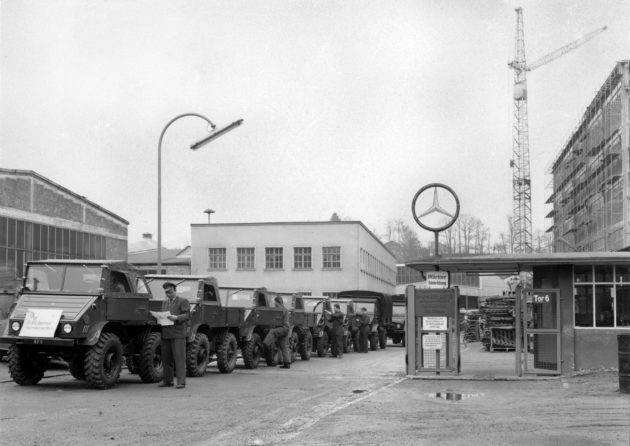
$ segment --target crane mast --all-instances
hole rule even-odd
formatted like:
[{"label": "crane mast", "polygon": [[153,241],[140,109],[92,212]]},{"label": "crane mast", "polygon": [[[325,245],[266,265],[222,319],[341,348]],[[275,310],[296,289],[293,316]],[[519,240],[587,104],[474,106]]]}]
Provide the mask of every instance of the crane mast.
[{"label": "crane mast", "polygon": [[528,66],[526,62],[522,7],[514,9],[517,14],[515,52],[515,59],[507,65],[514,70],[513,119],[513,155],[510,165],[512,169],[513,201],[513,250],[517,253],[532,253],[532,226],[530,166],[527,93],[527,72],[546,64],[571,51],[607,29],[606,27],[602,27],[550,53]]}]

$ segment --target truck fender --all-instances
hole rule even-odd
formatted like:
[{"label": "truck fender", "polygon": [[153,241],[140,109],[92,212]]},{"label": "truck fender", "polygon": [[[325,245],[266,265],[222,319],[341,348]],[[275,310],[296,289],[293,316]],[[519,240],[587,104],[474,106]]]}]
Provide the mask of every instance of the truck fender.
[{"label": "truck fender", "polygon": [[251,340],[254,330],[257,327],[253,326],[249,326],[251,327],[247,327],[243,336],[243,337],[246,342]]},{"label": "truck fender", "polygon": [[95,345],[100,337],[101,333],[108,322],[109,321],[101,321],[92,325],[89,330],[86,337],[78,342],[78,345],[82,345],[91,346]]}]

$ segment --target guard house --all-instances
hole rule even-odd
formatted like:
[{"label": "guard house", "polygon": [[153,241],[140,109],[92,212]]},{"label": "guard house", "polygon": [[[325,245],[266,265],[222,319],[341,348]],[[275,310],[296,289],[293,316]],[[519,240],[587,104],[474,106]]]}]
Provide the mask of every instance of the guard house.
[{"label": "guard house", "polygon": [[[500,274],[511,275],[523,273],[532,273],[533,290],[550,289],[558,290],[559,298],[557,307],[547,311],[542,305],[538,310],[541,320],[554,318],[559,321],[555,339],[540,334],[530,346],[526,343],[526,348],[545,354],[551,352],[558,358],[558,372],[565,375],[578,370],[618,366],[617,347],[617,334],[630,334],[630,252],[576,252],[570,253],[481,255],[460,257],[433,257],[405,264],[418,271],[435,271],[460,272],[468,274]],[[531,324],[531,306],[528,320],[526,296],[524,297],[522,314],[524,325]],[[544,314],[549,311],[554,313]]]}]

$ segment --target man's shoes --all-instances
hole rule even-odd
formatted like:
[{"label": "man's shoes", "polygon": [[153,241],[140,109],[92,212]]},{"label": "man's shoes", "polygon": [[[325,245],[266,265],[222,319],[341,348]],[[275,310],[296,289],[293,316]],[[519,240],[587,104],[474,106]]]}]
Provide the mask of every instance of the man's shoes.
[{"label": "man's shoes", "polygon": [[343,355],[340,355],[336,358],[341,359],[343,358]]},{"label": "man's shoes", "polygon": [[285,363],[281,366],[279,367],[285,369],[290,369],[290,363]]},{"label": "man's shoes", "polygon": [[162,383],[157,386],[159,387],[173,387],[173,383]]},{"label": "man's shoes", "polygon": [[181,389],[185,388],[185,384],[177,384],[176,389]]}]

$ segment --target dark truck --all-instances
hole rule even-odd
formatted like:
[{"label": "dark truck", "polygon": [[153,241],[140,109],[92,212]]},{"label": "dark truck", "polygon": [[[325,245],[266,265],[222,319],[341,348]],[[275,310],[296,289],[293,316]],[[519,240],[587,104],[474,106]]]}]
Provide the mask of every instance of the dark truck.
[{"label": "dark truck", "polygon": [[[392,303],[391,296],[387,294],[377,292],[361,290],[351,290],[338,293],[338,298],[343,299],[350,299],[355,303],[358,315],[362,308],[366,308],[368,314],[371,322],[370,326],[369,343],[371,350],[377,350],[379,345],[381,349],[385,349],[387,344],[387,327],[392,319]],[[358,345],[358,339],[355,339],[355,345]]]},{"label": "dark truck", "polygon": [[118,381],[123,363],[123,357],[127,355],[138,355],[144,359],[138,363],[140,378],[146,382],[155,382],[161,379],[161,362],[153,356],[154,350],[151,343],[155,336],[156,325],[152,322],[149,313],[150,293],[143,278],[136,268],[126,262],[105,260],[44,260],[28,262],[17,302],[9,317],[8,327],[0,342],[10,344],[8,355],[10,376],[19,385],[34,385],[42,379],[51,358],[66,360],[73,378],[87,381],[92,387],[104,389],[112,387]]},{"label": "dark truck", "polygon": [[[233,340],[233,348],[240,347],[245,367],[249,369],[254,369],[258,367],[261,357],[264,357],[268,366],[278,365],[280,352],[274,343],[269,349],[264,347],[263,341],[269,330],[283,325],[283,311],[275,306],[274,299],[277,296],[287,299],[290,295],[269,291],[265,288],[222,288],[221,293],[222,304],[228,308],[238,308],[243,310],[244,314],[239,326],[237,334]],[[292,358],[295,358],[295,346],[293,342],[288,342],[289,352]],[[288,340],[292,340],[294,327],[292,322],[288,336]]]},{"label": "dark truck", "polygon": [[392,339],[393,344],[403,343],[401,344],[405,347],[405,333],[406,311],[406,298],[404,294],[392,295],[392,318],[387,327],[387,336]]},{"label": "dark truck", "polygon": [[332,312],[332,306],[329,298],[317,296],[303,296],[303,302],[306,312],[314,314],[315,316],[314,326],[310,329],[312,336],[312,349],[317,352],[317,357],[324,357],[330,346],[330,341],[332,329],[332,324],[326,316],[328,312]]},{"label": "dark truck", "polygon": [[[245,310],[241,308],[231,308],[223,306],[221,302],[219,289],[215,278],[207,276],[200,276],[172,274],[168,275],[145,275],[146,279],[153,296],[150,305],[152,311],[160,311],[165,297],[163,286],[164,282],[173,282],[176,286],[176,293],[190,302],[190,320],[188,326],[188,332],[186,354],[186,363],[187,375],[193,377],[203,376],[211,359],[216,355],[217,367],[221,373],[230,373],[234,370],[237,358],[236,338],[239,334],[239,329],[245,317]],[[132,374],[136,367],[130,367]]]},{"label": "dark truck", "polygon": [[287,308],[291,310],[291,320],[293,325],[293,329],[291,334],[289,347],[292,354],[292,361],[293,363],[299,354],[302,360],[309,360],[313,349],[313,331],[317,325],[317,315],[306,309],[303,295],[299,292],[290,296],[283,295],[282,297]]}]

